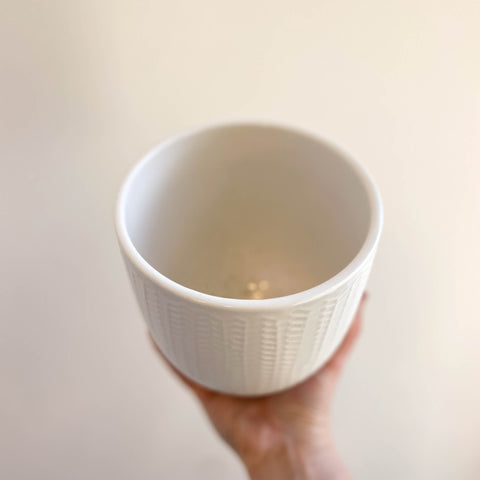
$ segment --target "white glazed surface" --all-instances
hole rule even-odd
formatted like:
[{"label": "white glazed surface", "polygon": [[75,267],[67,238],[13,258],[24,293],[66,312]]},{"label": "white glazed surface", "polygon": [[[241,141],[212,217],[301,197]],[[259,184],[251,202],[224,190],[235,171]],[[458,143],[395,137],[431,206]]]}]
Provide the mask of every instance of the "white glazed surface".
[{"label": "white glazed surface", "polygon": [[[350,324],[368,277],[381,230],[382,216],[380,199],[372,181],[356,162],[312,134],[274,125],[243,123],[219,125],[192,132],[164,143],[150,153],[128,176],[119,198],[117,216],[117,231],[132,285],[141,309],[154,339],[167,358],[188,377],[214,390],[240,395],[261,395],[285,389],[309,376],[326,361],[341,341]],[[295,279],[282,297],[259,299],[229,295],[194,290],[196,282],[214,284],[217,278],[231,274],[232,267],[221,243],[210,246],[211,233],[226,229],[230,217],[239,228],[228,227],[228,243],[252,241],[252,208],[256,206],[260,213],[256,224],[267,225],[266,231],[257,236],[266,242],[265,251],[276,248],[280,251],[278,262],[296,255],[297,270],[314,265],[305,291],[295,291]],[[215,220],[210,229],[189,227],[197,221],[201,226],[216,207]],[[198,258],[204,259],[198,275],[192,281],[190,273]],[[252,159],[253,168],[245,173],[237,167]],[[264,260],[261,254],[250,263],[253,270]],[[278,228],[267,230],[278,210]],[[231,203],[232,191],[241,191],[240,201]],[[303,230],[308,230],[312,239],[309,251]],[[178,283],[173,281],[178,271],[183,272]],[[315,282],[315,269],[319,271],[318,286]],[[248,270],[241,282],[249,281]],[[295,276],[289,266],[287,276]],[[251,197],[260,200],[252,206]],[[258,267],[263,274],[270,269]],[[324,261],[317,265],[316,257]],[[221,282],[214,288],[221,289]]]},{"label": "white glazed surface", "polygon": [[346,332],[365,286],[372,261],[367,262],[349,282],[320,297],[305,303],[276,310],[246,311],[239,309],[226,309],[216,306],[187,301],[161,288],[139,272],[131,262],[126,261],[129,275],[142,311],[154,339],[162,351],[173,364],[186,375],[201,384],[214,390],[240,395],[261,395],[284,389],[306,378],[324,363],[338,345]]}]

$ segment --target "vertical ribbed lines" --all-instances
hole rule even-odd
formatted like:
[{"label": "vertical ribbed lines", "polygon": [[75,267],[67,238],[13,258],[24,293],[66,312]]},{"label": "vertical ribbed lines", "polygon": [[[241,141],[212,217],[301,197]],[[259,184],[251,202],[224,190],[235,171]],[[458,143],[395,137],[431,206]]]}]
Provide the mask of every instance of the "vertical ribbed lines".
[{"label": "vertical ribbed lines", "polygon": [[161,289],[127,262],[129,275],[143,313],[155,339],[168,358],[187,375],[212,388],[239,394],[260,394],[285,388],[312,373],[338,345],[347,329],[366,283],[372,263],[370,259],[349,282],[321,297],[288,309],[263,312],[245,312],[189,302]]}]

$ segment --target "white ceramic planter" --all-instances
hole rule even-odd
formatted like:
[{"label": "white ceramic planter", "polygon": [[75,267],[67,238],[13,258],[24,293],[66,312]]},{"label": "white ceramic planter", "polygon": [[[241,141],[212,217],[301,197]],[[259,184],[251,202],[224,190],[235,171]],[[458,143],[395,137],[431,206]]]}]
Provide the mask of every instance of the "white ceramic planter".
[{"label": "white ceramic planter", "polygon": [[129,174],[119,196],[116,215],[117,235],[136,297],[154,339],[167,358],[188,377],[210,389],[240,395],[261,395],[285,389],[305,379],[323,364],[339,345],[349,327],[367,280],[381,232],[382,208],[378,191],[368,173],[351,157],[313,134],[299,129],[263,123],[226,123],[195,130],[166,141],[150,152]]}]

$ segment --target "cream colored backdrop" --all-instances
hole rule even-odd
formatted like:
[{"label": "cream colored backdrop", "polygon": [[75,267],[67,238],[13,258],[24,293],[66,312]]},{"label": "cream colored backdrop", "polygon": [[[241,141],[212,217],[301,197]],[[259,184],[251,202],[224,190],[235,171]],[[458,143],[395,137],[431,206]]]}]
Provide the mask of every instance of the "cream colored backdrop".
[{"label": "cream colored backdrop", "polygon": [[480,4],[476,1],[367,0],[303,1],[36,1],[0,0],[0,477],[8,480],[121,479],[246,479],[240,464],[214,434],[192,398],[171,376],[152,352],[115,243],[112,216],[116,191],[128,168],[148,149],[171,134],[202,123],[237,117],[261,117],[312,128],[349,150],[369,168],[383,193],[386,220],[383,237],[369,286],[371,294],[364,332],[337,394],[333,421],[339,448],[356,479],[381,480],[472,480],[480,478],[478,447],[480,440],[480,326],[478,285],[480,230]]}]

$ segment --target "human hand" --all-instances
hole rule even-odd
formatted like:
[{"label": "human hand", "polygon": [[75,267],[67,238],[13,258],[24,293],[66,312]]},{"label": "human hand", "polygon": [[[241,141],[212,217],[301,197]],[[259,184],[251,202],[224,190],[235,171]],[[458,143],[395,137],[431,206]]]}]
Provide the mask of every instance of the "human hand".
[{"label": "human hand", "polygon": [[332,397],[339,377],[345,362],[360,332],[362,311],[366,298],[364,293],[353,322],[342,343],[330,360],[318,371],[304,382],[280,393],[256,398],[243,398],[210,391],[187,378],[168,362],[152,340],[153,344],[160,355],[180,379],[196,395],[220,436],[233,448],[243,462],[252,480],[301,480],[342,480],[350,478],[335,450],[330,423],[330,409]]}]

